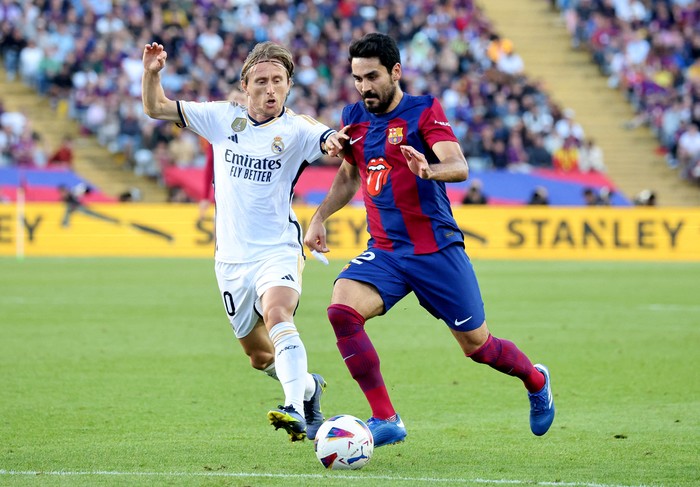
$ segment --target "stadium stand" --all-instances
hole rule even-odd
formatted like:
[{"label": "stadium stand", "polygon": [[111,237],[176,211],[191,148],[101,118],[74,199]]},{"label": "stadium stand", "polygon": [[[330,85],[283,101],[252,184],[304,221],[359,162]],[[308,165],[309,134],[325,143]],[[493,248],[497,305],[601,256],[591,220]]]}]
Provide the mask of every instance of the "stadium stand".
[{"label": "stadium stand", "polygon": [[[150,120],[141,113],[140,92],[141,54],[143,45],[152,39],[163,43],[172,55],[162,80],[171,99],[226,99],[237,78],[242,62],[253,43],[267,39],[290,45],[297,56],[298,72],[288,106],[335,126],[342,106],[356,99],[346,60],[346,42],[372,29],[388,32],[397,39],[403,52],[405,88],[412,93],[437,92],[469,158],[473,177],[482,180],[490,204],[525,204],[537,185],[547,188],[551,204],[581,204],[582,188],[589,186],[613,195],[613,205],[631,205],[630,195],[646,187],[615,187],[623,172],[607,170],[600,154],[620,165],[606,138],[596,135],[597,123],[575,105],[577,115],[552,100],[569,101],[525,74],[534,72],[527,37],[543,40],[544,32],[532,31],[521,37],[515,25],[498,24],[498,33],[482,10],[471,0],[435,2],[305,0],[296,2],[208,1],[187,10],[182,2],[161,0],[142,4],[134,2],[24,2],[18,11],[11,1],[0,15],[3,36],[0,47],[7,76],[20,79],[47,100],[51,111],[61,122],[71,120],[79,123],[78,141],[99,140],[98,146],[90,148],[89,157],[100,162],[99,170],[84,176],[92,180],[108,169],[113,177],[126,171],[168,187],[168,193],[198,199],[201,185],[186,184],[203,172],[206,145],[187,131]],[[524,13],[511,18],[552,17],[552,13],[542,9],[543,3],[506,1],[486,5],[488,16],[511,3]],[[327,168],[320,167],[304,174],[303,180],[322,180]],[[301,181],[296,191],[305,199],[315,203],[317,187],[307,195]],[[570,74],[571,66],[564,66],[564,71],[544,73],[559,80]],[[655,186],[662,202],[666,195]],[[465,190],[455,185],[454,194]]]},{"label": "stadium stand", "polygon": [[[4,69],[0,67],[0,114],[15,113],[24,116],[32,131],[41,135],[46,157],[45,165],[33,160],[30,164],[17,166],[9,146],[5,146],[3,135],[0,131],[0,145],[3,149],[0,164],[1,179],[0,200],[15,200],[20,182],[24,184],[27,201],[56,201],[60,199],[59,185],[68,182],[83,183],[93,189],[85,201],[115,201],[125,193],[139,193],[143,201],[157,202],[166,200],[166,191],[156,183],[136,176],[132,171],[125,170],[119,164],[119,158],[100,145],[94,137],[82,133],[78,123],[52,108],[48,99],[37,95],[35,91],[17,80],[9,79]],[[65,136],[70,137],[73,155],[71,164],[53,164],[50,160],[54,152],[61,147]],[[48,175],[38,185],[33,183],[38,180],[32,175],[42,172]],[[25,173],[33,176],[25,178]]]},{"label": "stadium stand", "polygon": [[[603,148],[608,174],[624,194],[637,196],[648,193],[647,189],[659,196],[659,204],[666,206],[696,206],[700,204],[700,192],[696,185],[683,178],[678,169],[669,166],[664,155],[665,151],[657,137],[658,129],[645,121],[632,131],[626,121],[639,120],[634,107],[628,101],[626,90],[609,84],[609,76],[596,62],[595,50],[588,47],[585,32],[573,18],[571,11],[577,8],[606,9],[608,18],[615,15],[613,6],[636,2],[584,0],[554,1],[531,0],[506,0],[498,2],[485,2],[484,9],[500,30],[507,31],[519,48],[529,75],[546,80],[546,87],[553,97],[575,110],[576,118],[585,128],[587,133]],[[700,2],[653,1],[645,3],[671,5],[677,12],[690,8],[690,16],[698,16]],[[698,89],[696,81],[683,85],[689,94]],[[653,76],[655,62],[650,62],[645,71]],[[645,19],[645,25],[654,23],[654,16]],[[624,27],[625,22],[616,18],[615,23]],[[657,111],[654,121],[664,117]],[[621,46],[617,41],[611,40],[611,44]]]}]

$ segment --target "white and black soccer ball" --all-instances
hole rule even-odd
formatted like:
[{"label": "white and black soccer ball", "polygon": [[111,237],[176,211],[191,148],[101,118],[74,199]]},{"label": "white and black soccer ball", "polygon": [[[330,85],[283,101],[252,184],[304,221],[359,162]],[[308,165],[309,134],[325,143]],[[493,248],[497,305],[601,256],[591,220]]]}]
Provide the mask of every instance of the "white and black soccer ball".
[{"label": "white and black soccer ball", "polygon": [[368,427],[362,420],[350,415],[337,415],[326,420],[320,427],[316,435],[314,442],[315,453],[322,465],[327,469],[360,469],[368,463],[373,453],[374,443],[372,434]]}]

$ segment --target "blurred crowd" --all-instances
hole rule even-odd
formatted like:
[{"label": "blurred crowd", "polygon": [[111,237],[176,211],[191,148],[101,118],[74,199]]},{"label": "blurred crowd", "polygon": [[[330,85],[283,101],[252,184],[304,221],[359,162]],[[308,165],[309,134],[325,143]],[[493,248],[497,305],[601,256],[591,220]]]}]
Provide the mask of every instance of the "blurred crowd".
[{"label": "blurred crowd", "polygon": [[[511,40],[499,36],[473,0],[425,0],[417,3],[394,0],[158,0],[152,2],[93,0],[0,0],[1,54],[8,76],[15,76],[49,98],[57,111],[79,121],[85,133],[92,134],[113,152],[123,154],[129,167],[139,174],[159,179],[167,166],[189,167],[205,165],[207,144],[192,132],[144,117],[140,102],[143,45],[153,41],[164,44],[169,60],[162,76],[163,85],[170,99],[205,100],[226,99],[239,88],[239,75],[243,60],[254,44],[268,39],[292,47],[297,69],[288,106],[297,112],[307,114],[336,127],[344,104],[358,100],[346,59],[349,41],[371,31],[387,32],[398,41],[402,54],[404,89],[411,94],[431,93],[439,97],[473,169],[528,171],[534,167],[552,167],[567,171],[605,171],[602,151],[575,120],[574,113],[553,103],[538,81],[525,77],[523,62]],[[2,119],[5,142],[0,141],[3,152],[9,154],[0,164],[28,164],[32,160],[11,153],[35,136],[29,123],[7,123]],[[4,118],[21,118],[21,114],[14,113]]]},{"label": "blurred crowd", "polygon": [[588,50],[601,71],[608,79],[609,86],[624,92],[635,110],[636,116],[625,124],[630,130],[642,125],[649,126],[658,138],[661,151],[665,153],[669,167],[679,171],[680,177],[700,183],[700,57],[700,0],[550,0],[553,7],[561,12],[572,38],[573,47]]}]

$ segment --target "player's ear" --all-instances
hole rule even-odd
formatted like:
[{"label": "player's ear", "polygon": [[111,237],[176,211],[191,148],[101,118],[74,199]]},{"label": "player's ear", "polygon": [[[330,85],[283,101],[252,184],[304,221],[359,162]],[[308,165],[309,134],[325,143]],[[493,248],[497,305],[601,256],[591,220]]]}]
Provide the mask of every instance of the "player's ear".
[{"label": "player's ear", "polygon": [[397,81],[401,78],[402,71],[401,66],[398,62],[393,67],[391,73],[392,81],[396,82]]}]

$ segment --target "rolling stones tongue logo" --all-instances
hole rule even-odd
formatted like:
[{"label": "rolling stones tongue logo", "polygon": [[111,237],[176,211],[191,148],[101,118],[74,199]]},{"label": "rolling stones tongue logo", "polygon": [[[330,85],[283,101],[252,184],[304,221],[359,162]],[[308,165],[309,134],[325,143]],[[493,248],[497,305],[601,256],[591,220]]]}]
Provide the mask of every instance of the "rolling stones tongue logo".
[{"label": "rolling stones tongue logo", "polygon": [[382,157],[377,158],[373,158],[368,162],[366,170],[367,174],[366,183],[367,181],[367,190],[370,195],[374,197],[379,195],[387,181],[392,168],[392,166]]}]

